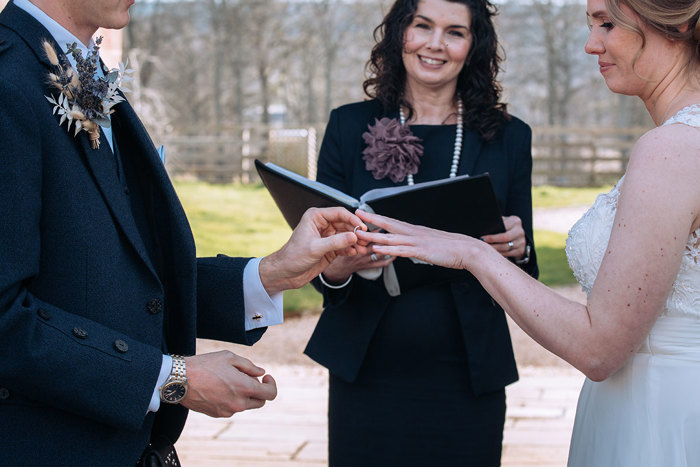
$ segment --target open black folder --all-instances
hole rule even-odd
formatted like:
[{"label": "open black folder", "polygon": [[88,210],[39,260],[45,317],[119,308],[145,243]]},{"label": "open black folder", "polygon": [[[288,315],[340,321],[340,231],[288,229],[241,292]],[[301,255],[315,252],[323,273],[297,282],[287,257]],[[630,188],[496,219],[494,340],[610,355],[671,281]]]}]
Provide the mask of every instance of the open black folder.
[{"label": "open black folder", "polygon": [[[328,207],[341,206],[353,211],[367,205],[376,213],[418,225],[422,225],[450,232],[456,232],[476,237],[505,231],[500,211],[488,173],[471,176],[466,175],[410,185],[369,190],[357,199],[322,183],[311,180],[274,164],[255,160],[255,166],[262,180],[290,227],[295,228],[305,211],[311,207]],[[418,286],[466,276],[466,272],[422,264],[416,264],[409,259],[398,258],[394,263],[401,290],[407,290]]]}]

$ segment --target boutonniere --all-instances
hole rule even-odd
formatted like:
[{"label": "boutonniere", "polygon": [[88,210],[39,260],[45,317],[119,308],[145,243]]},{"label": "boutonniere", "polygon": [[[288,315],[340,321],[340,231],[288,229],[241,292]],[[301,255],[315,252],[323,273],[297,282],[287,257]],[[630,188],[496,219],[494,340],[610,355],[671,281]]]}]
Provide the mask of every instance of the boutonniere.
[{"label": "boutonniere", "polygon": [[408,174],[417,174],[420,162],[420,158],[423,154],[423,147],[420,143],[421,139],[413,135],[408,125],[404,126],[396,119],[385,118],[375,120],[375,125],[369,125],[367,130],[362,136],[367,146],[363,151],[363,157],[366,169],[372,172],[374,178],[378,180],[387,177],[394,183],[402,182]]},{"label": "boutonniere", "polygon": [[[59,126],[68,121],[67,128],[68,132],[74,125],[74,137],[82,130],[88,133],[92,149],[98,149],[100,136],[99,127],[110,128],[109,116],[113,111],[112,107],[125,99],[118,93],[121,84],[133,80],[127,75],[134,70],[127,69],[128,64],[120,63],[118,69],[109,70],[104,77],[98,77],[99,58],[98,54],[102,37],[98,37],[85,58],[75,43],[68,45],[68,51],[75,59],[77,71],[73,68],[65,57],[61,55],[61,64],[58,55],[53,47],[48,41],[44,41],[43,46],[48,59],[56,68],[56,73],[49,73],[49,83],[60,91],[59,97],[45,96],[48,101],[54,105],[53,113],[61,116]],[[120,89],[124,92],[130,92],[125,88]]]}]

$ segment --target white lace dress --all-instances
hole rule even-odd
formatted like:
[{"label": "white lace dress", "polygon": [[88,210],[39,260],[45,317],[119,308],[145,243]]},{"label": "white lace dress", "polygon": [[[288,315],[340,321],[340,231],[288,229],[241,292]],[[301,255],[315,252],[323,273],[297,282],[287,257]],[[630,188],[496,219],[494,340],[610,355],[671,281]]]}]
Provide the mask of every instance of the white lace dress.
[{"label": "white lace dress", "polygon": [[[584,467],[627,466],[631,467],[652,466],[700,466],[700,229],[690,234],[679,271],[663,311],[640,349],[626,365],[606,380],[598,383],[586,379],[579,398],[569,457],[569,466]],[[609,193],[599,195],[592,207],[572,228],[566,243],[566,251],[570,266],[585,292],[590,293],[610,237],[623,177]],[[680,123],[700,128],[700,104],[684,108],[664,124]]]}]

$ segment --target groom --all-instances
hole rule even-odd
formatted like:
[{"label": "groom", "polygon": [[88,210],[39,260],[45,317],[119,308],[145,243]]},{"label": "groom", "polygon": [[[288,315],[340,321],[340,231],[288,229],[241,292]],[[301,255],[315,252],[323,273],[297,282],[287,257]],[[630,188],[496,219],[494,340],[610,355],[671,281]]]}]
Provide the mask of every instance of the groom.
[{"label": "groom", "polygon": [[133,0],[13,0],[0,12],[0,465],[132,465],[176,457],[171,449],[184,425],[188,408],[217,417],[260,406],[277,395],[275,381],[264,370],[229,351],[195,356],[195,337],[251,344],[260,338],[266,326],[282,322],[281,290],[299,287],[317,275],[337,253],[351,254],[356,235],[346,232],[362,222],[349,212],[338,209],[308,211],[284,248],[263,259],[219,257],[197,259],[188,222],[158,155],[141,122],[127,102],[116,104],[108,126],[95,129],[93,142],[85,131],[69,133],[46,97],[59,100],[60,91],[49,83],[49,73],[59,74],[57,62],[67,50],[66,44],[77,43],[84,58],[97,27],[121,28],[127,25]]}]

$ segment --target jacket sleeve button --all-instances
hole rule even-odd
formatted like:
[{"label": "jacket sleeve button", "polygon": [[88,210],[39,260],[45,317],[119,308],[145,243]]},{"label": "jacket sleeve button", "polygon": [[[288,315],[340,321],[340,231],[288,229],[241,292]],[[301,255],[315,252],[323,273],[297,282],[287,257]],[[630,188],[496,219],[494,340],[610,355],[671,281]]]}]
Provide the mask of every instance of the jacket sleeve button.
[{"label": "jacket sleeve button", "polygon": [[122,353],[126,353],[129,349],[128,344],[124,341],[120,339],[119,339],[114,342],[114,347],[118,352]]},{"label": "jacket sleeve button", "polygon": [[0,387],[0,400],[5,400],[9,399],[10,395],[10,393],[8,389],[3,387]]},{"label": "jacket sleeve button", "polygon": [[73,328],[72,332],[74,336],[81,339],[85,339],[88,335],[87,331],[81,328],[77,327]]},{"label": "jacket sleeve button", "polygon": [[49,320],[51,317],[50,313],[48,311],[41,309],[40,308],[37,312],[38,316],[44,320]]}]

